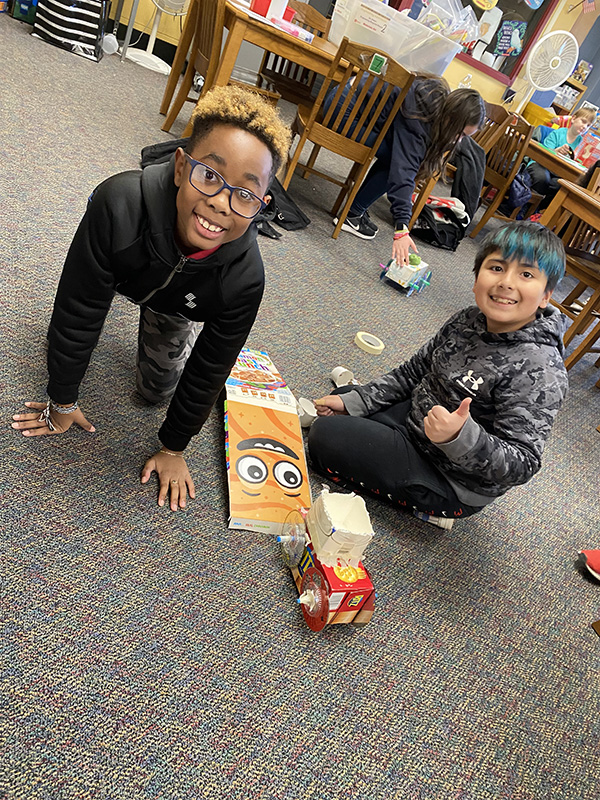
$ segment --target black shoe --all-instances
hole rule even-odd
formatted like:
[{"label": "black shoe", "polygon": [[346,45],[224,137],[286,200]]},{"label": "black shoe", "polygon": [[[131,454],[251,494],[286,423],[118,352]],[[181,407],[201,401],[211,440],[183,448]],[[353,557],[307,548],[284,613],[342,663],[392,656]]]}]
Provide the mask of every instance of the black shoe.
[{"label": "black shoe", "polygon": [[368,211],[365,211],[363,215],[363,219],[370,228],[376,233],[377,233],[379,229],[377,225],[370,217]]},{"label": "black shoe", "polygon": [[[366,213],[363,213],[363,215],[355,217],[348,216],[342,225],[340,230],[349,232],[362,239],[373,239],[378,231],[372,228],[373,223],[369,223],[366,218]],[[334,219],[334,224],[337,224],[338,218]]]}]

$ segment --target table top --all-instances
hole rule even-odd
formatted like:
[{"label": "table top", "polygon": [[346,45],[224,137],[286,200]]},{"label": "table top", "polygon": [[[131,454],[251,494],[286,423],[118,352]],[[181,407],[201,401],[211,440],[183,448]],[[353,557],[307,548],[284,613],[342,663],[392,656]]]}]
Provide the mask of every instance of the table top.
[{"label": "table top", "polygon": [[277,39],[287,40],[307,51],[313,51],[330,56],[331,61],[339,48],[324,37],[315,36],[311,43],[306,42],[281,29],[265,17],[250,10],[250,3],[243,0],[227,0],[226,11],[232,16],[243,19],[258,29],[263,29],[265,34]]},{"label": "table top", "polygon": [[559,155],[555,151],[545,147],[539,142],[531,140],[528,146],[526,155],[535,161],[548,169],[560,178],[568,180],[577,180],[587,171],[587,167],[574,160],[564,156]]},{"label": "table top", "polygon": [[600,231],[600,196],[577,184],[567,180],[559,179],[559,190],[548,207],[542,214],[540,223],[552,229],[566,215],[572,214]]}]

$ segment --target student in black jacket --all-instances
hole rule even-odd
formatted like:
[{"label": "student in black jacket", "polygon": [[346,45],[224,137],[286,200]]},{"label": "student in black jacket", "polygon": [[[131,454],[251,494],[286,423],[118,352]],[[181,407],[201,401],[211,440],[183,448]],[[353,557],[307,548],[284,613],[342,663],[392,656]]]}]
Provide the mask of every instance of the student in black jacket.
[{"label": "student in black jacket", "polygon": [[[368,208],[380,197],[387,193],[395,226],[392,255],[400,265],[408,262],[409,249],[418,250],[409,234],[408,225],[412,211],[412,197],[416,181],[441,172],[462,137],[473,135],[484,121],[485,109],[481,96],[474,89],[458,89],[452,92],[443,78],[419,74],[415,80],[378,151],[376,160],[369,171],[354,200],[342,229],[364,239],[372,239],[379,230],[368,214]],[[367,142],[376,138],[379,129],[376,124]],[[393,94],[388,105],[391,109],[394,98]]]},{"label": "student in black jacket", "polygon": [[14,415],[14,425],[25,437],[63,433],[74,423],[89,431],[95,430],[78,405],[79,389],[115,292],[140,306],[137,391],[152,404],[171,398],[166,417],[157,435],[162,445],[146,462],[141,479],[145,484],[155,470],[160,482],[158,504],[163,506],[169,494],[171,510],[186,506],[186,496],[195,497],[195,487],[182,453],[205,422],[253,325],[262,297],[265,275],[252,220],[268,203],[267,189],[289,148],[289,133],[274,109],[257,95],[239,88],[220,87],[208,93],[196,107],[192,134],[185,151],[179,147],[169,162],[115,175],[99,185],[92,195],[69,250],[58,287],[48,335],[48,402],[26,402],[32,413]]}]

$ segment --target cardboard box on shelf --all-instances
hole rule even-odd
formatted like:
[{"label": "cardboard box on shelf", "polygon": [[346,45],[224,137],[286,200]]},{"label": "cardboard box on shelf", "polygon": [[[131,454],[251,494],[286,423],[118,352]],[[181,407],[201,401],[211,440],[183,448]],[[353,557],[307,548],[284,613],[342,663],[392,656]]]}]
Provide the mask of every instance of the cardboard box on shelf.
[{"label": "cardboard box on shelf", "polygon": [[585,135],[582,142],[576,153],[576,157],[584,166],[589,167],[593,166],[596,161],[600,160],[600,136],[592,131],[588,131]]}]

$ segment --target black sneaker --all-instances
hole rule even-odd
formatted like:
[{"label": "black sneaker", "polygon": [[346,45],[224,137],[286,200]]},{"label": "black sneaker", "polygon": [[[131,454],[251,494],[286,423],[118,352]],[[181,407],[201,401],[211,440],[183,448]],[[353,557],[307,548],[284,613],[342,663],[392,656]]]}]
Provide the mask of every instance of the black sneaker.
[{"label": "black sneaker", "polygon": [[[373,223],[369,223],[366,218],[366,213],[363,213],[363,215],[355,217],[348,216],[342,225],[340,230],[349,232],[362,239],[373,239],[378,231],[372,227]],[[334,221],[334,224],[337,224],[337,217]]]},{"label": "black sneaker", "polygon": [[377,225],[370,217],[368,211],[364,211],[363,218],[367,225],[376,233],[377,233],[379,229]]}]

